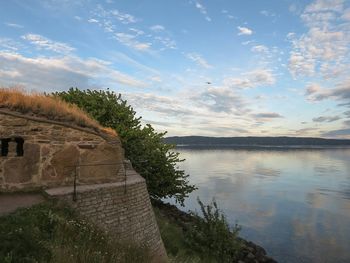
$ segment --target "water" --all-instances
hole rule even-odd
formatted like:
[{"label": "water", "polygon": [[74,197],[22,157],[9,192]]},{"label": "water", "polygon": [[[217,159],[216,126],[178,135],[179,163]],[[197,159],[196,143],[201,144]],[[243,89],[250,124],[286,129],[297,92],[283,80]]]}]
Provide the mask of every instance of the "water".
[{"label": "water", "polygon": [[242,227],[241,236],[263,246],[267,250],[268,254],[280,262],[338,262],[350,262],[350,148],[346,149],[312,149],[246,150],[242,149],[206,150],[199,150],[179,149],[180,157],[187,159],[181,166],[190,176],[190,182],[200,188],[189,196],[185,203],[185,209],[199,210],[196,200],[197,196],[206,203],[214,197],[232,226],[237,220]]}]

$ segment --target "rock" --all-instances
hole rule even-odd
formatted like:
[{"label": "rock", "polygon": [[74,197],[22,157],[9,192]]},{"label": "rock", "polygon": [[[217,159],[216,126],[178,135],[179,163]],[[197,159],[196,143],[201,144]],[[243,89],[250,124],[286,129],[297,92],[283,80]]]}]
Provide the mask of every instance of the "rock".
[{"label": "rock", "polygon": [[66,145],[63,149],[59,151],[54,154],[51,160],[51,164],[54,168],[57,175],[57,179],[61,179],[65,177],[71,178],[75,171],[75,166],[78,165],[79,157],[79,152],[77,148],[73,145]]},{"label": "rock", "polygon": [[20,157],[15,157],[9,158],[5,161],[4,166],[4,175],[6,183],[23,183],[31,181],[34,176],[38,174],[40,155],[40,149],[39,145],[35,144],[28,143],[24,143],[24,155]]},{"label": "rock", "polygon": [[[94,149],[86,149],[82,152],[81,157],[81,166],[79,170],[79,182],[87,182],[93,180],[100,179],[104,181],[112,180],[118,180],[117,176],[121,169],[124,169],[123,161],[123,157],[118,147],[111,146],[111,145],[105,142],[100,144]],[[89,166],[83,166],[87,164]],[[118,178],[121,180],[122,178]]]}]

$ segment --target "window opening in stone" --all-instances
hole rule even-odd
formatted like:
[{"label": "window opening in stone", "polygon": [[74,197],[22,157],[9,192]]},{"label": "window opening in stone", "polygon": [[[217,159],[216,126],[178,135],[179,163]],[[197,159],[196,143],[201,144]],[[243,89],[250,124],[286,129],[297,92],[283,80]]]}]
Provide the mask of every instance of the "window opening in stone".
[{"label": "window opening in stone", "polygon": [[12,139],[1,139],[1,156],[5,156],[4,157],[8,155],[8,151],[9,141]]},{"label": "window opening in stone", "polygon": [[17,156],[23,156],[24,152],[23,147],[24,143],[24,139],[19,137],[15,138],[15,140],[16,144],[17,142],[16,150]]}]

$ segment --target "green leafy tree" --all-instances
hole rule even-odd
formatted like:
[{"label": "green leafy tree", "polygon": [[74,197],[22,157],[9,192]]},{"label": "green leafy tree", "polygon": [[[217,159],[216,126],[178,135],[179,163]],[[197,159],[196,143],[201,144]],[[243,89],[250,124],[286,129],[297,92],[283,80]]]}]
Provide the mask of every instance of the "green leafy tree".
[{"label": "green leafy tree", "polygon": [[136,117],[136,113],[131,106],[127,104],[127,101],[122,99],[120,94],[116,94],[110,91],[94,90],[80,90],[76,88],[72,88],[65,92],[54,93],[53,95],[67,102],[75,104],[89,114],[102,125],[116,130],[120,137],[124,148],[126,157],[131,161],[135,170],[143,176],[146,180],[149,192],[152,198],[158,199],[168,197],[175,197],[176,201],[183,205],[184,198],[196,188],[188,183],[188,177],[183,170],[179,170],[177,164],[183,161],[179,157],[179,153],[172,151],[174,145],[165,144],[163,141],[165,133],[157,133],[149,123],[145,126],[141,126],[141,117]]}]

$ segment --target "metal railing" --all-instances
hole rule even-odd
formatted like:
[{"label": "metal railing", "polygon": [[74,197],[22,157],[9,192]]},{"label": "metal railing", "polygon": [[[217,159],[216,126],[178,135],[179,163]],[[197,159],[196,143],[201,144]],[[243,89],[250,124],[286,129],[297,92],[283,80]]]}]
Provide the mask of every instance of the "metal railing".
[{"label": "metal railing", "polygon": [[[127,183],[126,185],[127,179],[126,170],[124,164],[126,163],[122,162],[118,162],[116,163],[95,163],[85,164],[81,164],[70,166],[65,166],[65,168],[74,168],[73,188],[73,201],[76,202],[77,200],[77,180],[78,168],[85,167],[89,167],[108,166],[121,165],[124,170],[124,194],[126,194]],[[118,175],[119,169],[116,172],[116,176]]]}]

